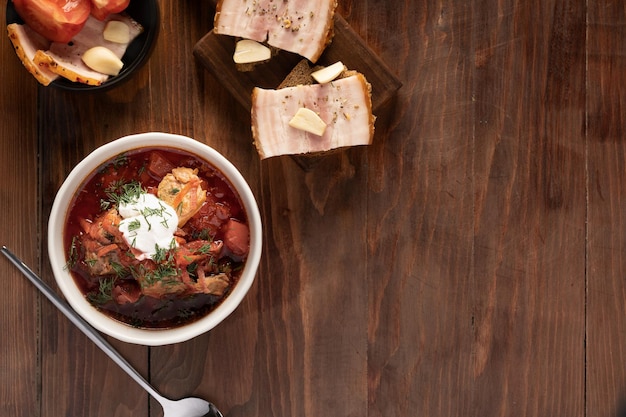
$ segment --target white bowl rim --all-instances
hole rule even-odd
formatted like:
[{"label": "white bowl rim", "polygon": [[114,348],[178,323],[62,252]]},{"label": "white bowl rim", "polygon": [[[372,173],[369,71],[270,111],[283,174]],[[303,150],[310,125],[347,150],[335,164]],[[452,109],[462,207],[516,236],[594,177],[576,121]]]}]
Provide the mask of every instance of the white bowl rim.
[{"label": "white bowl rim", "polygon": [[[254,282],[260,259],[262,248],[262,227],[259,209],[254,196],[246,180],[233,164],[213,148],[199,141],[186,136],[161,132],[147,132],[125,136],[107,143],[95,149],[74,167],[61,186],[55,197],[48,222],[48,251],[53,273],[57,284],[68,302],[75,311],[96,329],[119,340],[130,343],[151,346],[165,345],[186,341],[209,331],[231,314],[238,306]],[[226,176],[239,194],[246,212],[250,229],[250,251],[239,282],[228,296],[219,306],[206,316],[189,324],[169,329],[142,329],[133,327],[110,318],[90,304],[75,284],[72,276],[66,268],[65,253],[62,239],[67,208],[73,197],[75,192],[87,176],[103,163],[121,153],[144,147],[158,147],[160,146],[182,150],[196,154],[211,163]]]}]

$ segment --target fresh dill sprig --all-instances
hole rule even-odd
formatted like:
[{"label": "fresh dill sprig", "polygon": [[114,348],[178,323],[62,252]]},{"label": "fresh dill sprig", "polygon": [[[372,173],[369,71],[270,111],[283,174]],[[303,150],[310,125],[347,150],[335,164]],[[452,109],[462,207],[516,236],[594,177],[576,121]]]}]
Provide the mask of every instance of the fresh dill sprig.
[{"label": "fresh dill sprig", "polygon": [[141,222],[137,219],[134,219],[128,223],[128,231],[130,232],[138,230],[141,226]]},{"label": "fresh dill sprig", "polygon": [[141,194],[146,193],[141,184],[137,181],[134,180],[126,183],[118,181],[111,184],[105,189],[105,193],[110,202],[118,206],[121,204],[130,204],[138,200]]},{"label": "fresh dill sprig", "polygon": [[149,286],[159,283],[165,285],[178,284],[179,282],[178,278],[180,271],[173,262],[168,262],[166,263],[159,263],[154,270],[148,271],[144,274],[143,284]]},{"label": "fresh dill sprig", "polygon": [[210,242],[204,244],[199,248],[197,250],[198,253],[202,254],[206,254],[210,253],[212,246]]},{"label": "fresh dill sprig", "polygon": [[118,169],[122,167],[127,165],[129,161],[129,158],[127,154],[123,153],[116,156],[112,163],[115,168]]},{"label": "fresh dill sprig", "polygon": [[88,297],[89,301],[97,305],[101,305],[105,304],[113,299],[112,292],[116,278],[102,278],[99,282],[99,288],[97,293],[89,293],[87,297]]},{"label": "fresh dill sprig", "polygon": [[68,259],[65,265],[65,269],[68,270],[72,270],[78,261],[79,257],[77,246],[77,243],[78,237],[74,236],[71,241],[70,248],[68,254]]},{"label": "fresh dill sprig", "polygon": [[117,262],[111,262],[111,266],[117,277],[124,277],[127,273],[128,271],[126,267],[125,267],[121,264]]}]

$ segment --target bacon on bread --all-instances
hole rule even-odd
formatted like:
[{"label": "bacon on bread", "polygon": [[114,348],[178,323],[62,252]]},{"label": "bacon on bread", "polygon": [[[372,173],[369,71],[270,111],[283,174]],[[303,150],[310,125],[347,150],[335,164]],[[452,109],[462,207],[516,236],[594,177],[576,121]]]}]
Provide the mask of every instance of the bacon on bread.
[{"label": "bacon on bread", "polygon": [[332,40],[334,24],[334,15],[337,4],[337,0],[223,0],[219,0],[216,10],[214,22],[214,33],[249,39],[259,42],[267,42],[270,46],[298,54],[308,59],[312,62],[316,62],[326,47]]},{"label": "bacon on bread", "polygon": [[[355,71],[344,71],[341,78],[322,84],[307,84],[310,80],[306,72],[301,72],[300,77],[287,77],[286,82],[292,85],[274,90],[255,88],[252,93],[252,131],[254,142],[261,159],[282,155],[292,155],[324,152],[338,148],[371,144],[373,138],[375,117],[372,113],[371,86],[363,75]],[[327,126],[321,135],[291,126],[290,122],[301,108],[312,110]],[[294,70],[301,70],[301,65]]]}]

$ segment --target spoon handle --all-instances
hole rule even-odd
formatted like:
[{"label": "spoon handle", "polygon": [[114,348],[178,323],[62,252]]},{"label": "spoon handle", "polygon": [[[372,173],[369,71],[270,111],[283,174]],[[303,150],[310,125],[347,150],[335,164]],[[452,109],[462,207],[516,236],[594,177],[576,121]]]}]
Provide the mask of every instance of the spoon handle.
[{"label": "spoon handle", "polygon": [[124,357],[119,354],[109,342],[67,304],[40,278],[25,264],[4,245],[0,250],[4,256],[8,258],[58,309],[93,342],[116,363],[131,377],[151,395],[160,402],[165,400],[138,372]]}]

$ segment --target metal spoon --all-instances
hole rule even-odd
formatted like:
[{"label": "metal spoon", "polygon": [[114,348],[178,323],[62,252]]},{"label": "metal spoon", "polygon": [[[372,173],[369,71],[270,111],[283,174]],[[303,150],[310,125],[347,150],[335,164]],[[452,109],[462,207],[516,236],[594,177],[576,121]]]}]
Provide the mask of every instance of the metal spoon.
[{"label": "metal spoon", "polygon": [[103,336],[99,333],[70,307],[40,278],[25,264],[6,247],[2,246],[0,250],[54,305],[93,342],[154,398],[161,404],[164,412],[164,417],[223,417],[222,413],[211,403],[199,398],[190,397],[179,400],[171,400],[164,397],[154,388],[127,362],[125,358],[114,349]]}]

